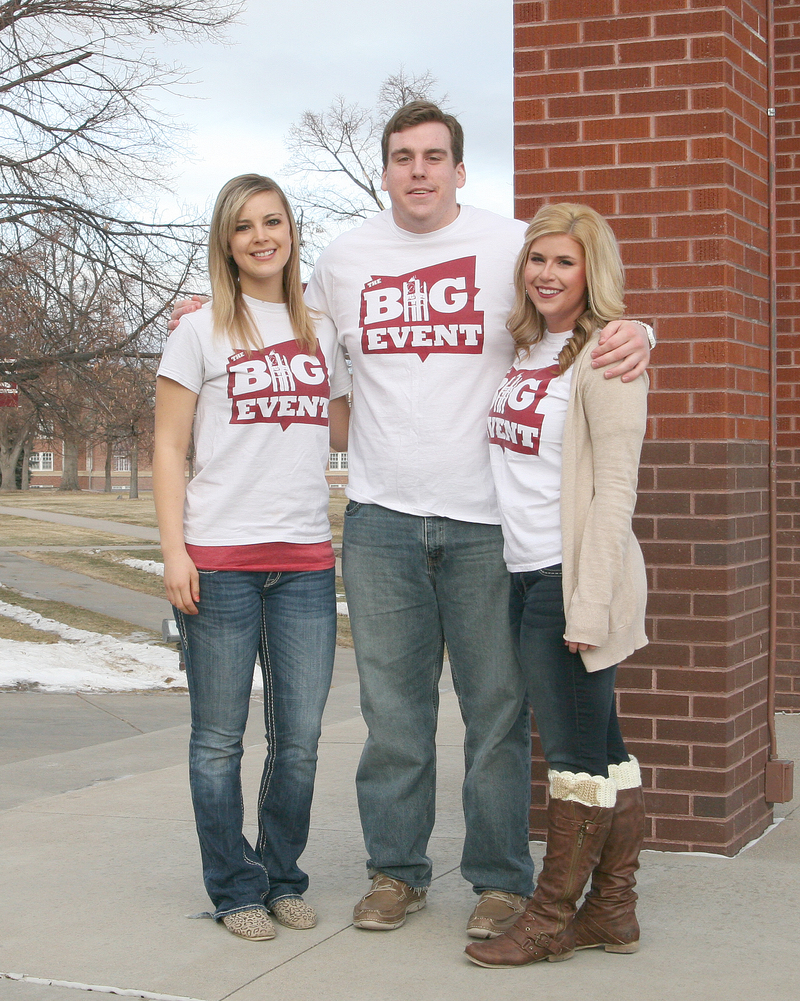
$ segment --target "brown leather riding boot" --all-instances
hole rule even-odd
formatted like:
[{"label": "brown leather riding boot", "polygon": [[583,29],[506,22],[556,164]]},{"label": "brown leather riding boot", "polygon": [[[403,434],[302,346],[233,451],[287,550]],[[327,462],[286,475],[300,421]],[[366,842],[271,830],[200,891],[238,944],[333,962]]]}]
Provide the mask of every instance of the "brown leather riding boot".
[{"label": "brown leather riding boot", "polygon": [[[581,798],[613,803],[615,788],[607,778],[551,772],[551,796],[548,808],[547,850],[534,894],[523,913],[512,928],[497,938],[468,945],[465,951],[472,962],[489,968],[511,968],[545,960],[553,962],[569,959],[574,955],[574,941],[571,931],[577,901],[589,876],[599,860],[613,818],[613,806],[589,805],[585,802],[554,797],[552,792],[579,785]],[[598,784],[594,792],[587,790],[587,782]],[[559,776],[554,783],[552,775]]]},{"label": "brown leather riding boot", "polygon": [[645,809],[638,762],[633,757],[629,762],[608,768],[610,775],[618,784],[617,795],[611,829],[603,847],[600,859],[592,875],[592,884],[573,923],[576,950],[602,946],[608,953],[632,953],[638,951],[640,931],[635,912],[637,894],[633,891],[636,884],[635,873],[639,867],[638,859],[644,836]]}]

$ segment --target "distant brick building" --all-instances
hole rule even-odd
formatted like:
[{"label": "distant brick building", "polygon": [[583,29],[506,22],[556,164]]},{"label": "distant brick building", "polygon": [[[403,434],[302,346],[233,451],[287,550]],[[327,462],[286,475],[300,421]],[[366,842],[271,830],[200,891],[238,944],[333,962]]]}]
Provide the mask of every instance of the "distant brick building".
[{"label": "distant brick building", "polygon": [[[772,817],[764,786],[773,708],[800,711],[800,198],[800,4],[762,0],[702,4],[687,0],[545,0],[515,3],[515,143],[516,215],[527,220],[544,201],[574,200],[591,204],[609,218],[620,239],[627,270],[629,315],[654,319],[659,342],[653,357],[650,430],[643,454],[637,527],[651,574],[649,645],[621,669],[619,702],[624,733],[644,766],[652,847],[735,852],[765,829]],[[544,766],[535,764],[532,829],[544,830]]]},{"label": "distant brick building", "polygon": [[[64,467],[64,451],[63,442],[57,439],[36,439],[29,460],[29,482],[31,488],[59,487]],[[103,492],[105,481],[106,444],[87,445],[81,449],[78,465],[78,481],[81,489]],[[129,452],[123,448],[112,447],[111,478],[113,492],[128,490],[130,485],[131,460]],[[151,454],[140,452],[139,469],[139,490],[152,490]]]},{"label": "distant brick building", "polygon": [[[29,467],[29,480],[31,488],[58,487],[63,469],[63,443],[58,440],[37,439],[30,454]],[[81,489],[100,491],[104,490],[105,476],[106,445],[86,446],[81,453],[82,461],[79,461],[78,480]],[[112,453],[111,479],[113,492],[128,490],[130,485],[131,458],[127,450],[118,447]],[[348,454],[331,452],[326,476],[330,489],[343,489],[347,482]],[[139,491],[152,491],[152,457],[149,452],[144,454],[140,452],[139,469]]]}]

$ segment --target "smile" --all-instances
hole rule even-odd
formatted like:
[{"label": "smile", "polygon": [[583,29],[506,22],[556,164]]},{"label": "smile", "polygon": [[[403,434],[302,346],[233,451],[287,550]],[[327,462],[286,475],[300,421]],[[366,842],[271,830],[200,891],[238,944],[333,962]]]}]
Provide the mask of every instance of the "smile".
[{"label": "smile", "polygon": [[257,260],[267,260],[276,253],[276,249],[274,248],[270,250],[252,252],[250,256],[254,257]]},{"label": "smile", "polygon": [[550,288],[536,287],[536,291],[541,297],[549,298],[561,293],[561,289]]}]

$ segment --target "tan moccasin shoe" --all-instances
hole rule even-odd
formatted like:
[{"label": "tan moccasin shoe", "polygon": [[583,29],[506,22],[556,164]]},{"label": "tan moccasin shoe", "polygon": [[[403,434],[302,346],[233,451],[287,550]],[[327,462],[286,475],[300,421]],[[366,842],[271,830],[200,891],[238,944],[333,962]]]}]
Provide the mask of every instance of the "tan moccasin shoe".
[{"label": "tan moccasin shoe", "polygon": [[510,892],[498,890],[486,890],[481,895],[467,923],[467,933],[471,938],[482,939],[495,938],[508,930],[525,910],[528,898]]},{"label": "tan moccasin shoe", "polygon": [[375,930],[393,930],[402,926],[405,922],[407,914],[418,911],[425,907],[427,890],[423,888],[413,888],[404,882],[378,872],[373,878],[371,889],[364,896],[354,909],[353,923],[356,928]]}]

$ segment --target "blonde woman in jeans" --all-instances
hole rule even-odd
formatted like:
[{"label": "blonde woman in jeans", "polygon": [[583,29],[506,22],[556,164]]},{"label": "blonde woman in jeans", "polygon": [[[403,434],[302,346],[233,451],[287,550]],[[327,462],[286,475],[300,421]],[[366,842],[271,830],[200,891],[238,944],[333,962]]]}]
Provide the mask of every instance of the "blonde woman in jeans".
[{"label": "blonde woman in jeans", "polygon": [[[505,540],[504,557],[512,576],[511,627],[549,770],[547,851],[534,895],[515,925],[498,938],[466,947],[470,960],[485,967],[515,967],[543,960],[569,960],[577,949],[599,946],[614,952],[636,952],[639,936],[633,889],[645,822],[639,763],[627,754],[616,716],[614,689],[616,665],[645,643],[646,578],[642,554],[631,527],[646,414],[647,376],[628,382],[607,379],[590,364],[599,329],[623,313],[623,269],[614,233],[602,217],[585,205],[560,204],[543,207],[529,226],[515,272],[516,301],[508,325],[518,347],[517,360],[495,395],[489,421],[491,456]],[[578,914],[575,906],[590,876],[593,884]]]},{"label": "blonde woman in jeans", "polygon": [[[157,378],[154,492],[165,565],[165,584],[183,643],[191,705],[190,782],[206,889],[214,906],[214,916],[233,934],[252,941],[270,940],[276,934],[270,915],[285,927],[300,930],[314,927],[317,913],[303,898],[309,879],[297,863],[306,845],[322,715],[331,680],[336,636],[335,575],[325,472],[329,451],[329,417],[336,450],[345,450],[350,380],[333,325],[304,306],[299,268],[299,239],[292,212],[282,190],[269,178],[250,173],[228,181],[217,198],[210,229],[209,270],[213,302],[183,319],[166,344]],[[258,795],[258,837],[253,845],[244,836],[240,764],[256,659],[262,671],[267,748]],[[193,430],[197,473],[186,485],[185,459]]]}]

